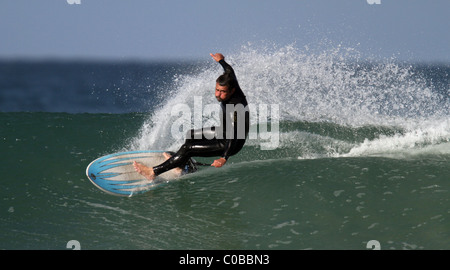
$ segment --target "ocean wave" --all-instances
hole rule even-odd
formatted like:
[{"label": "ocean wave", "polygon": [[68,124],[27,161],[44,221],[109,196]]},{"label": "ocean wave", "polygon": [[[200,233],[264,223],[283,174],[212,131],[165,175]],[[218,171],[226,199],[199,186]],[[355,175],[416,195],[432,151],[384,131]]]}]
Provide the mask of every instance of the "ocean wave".
[{"label": "ocean wave", "polygon": [[[259,112],[253,112],[252,125],[258,127],[255,134],[251,133],[247,145],[251,149],[260,150],[264,132],[259,132],[259,126],[276,124],[280,126],[274,151],[258,154],[257,158],[268,158],[284,156],[293,156],[303,158],[332,157],[340,157],[383,154],[389,154],[393,152],[415,150],[447,143],[449,139],[449,119],[450,103],[448,97],[448,85],[443,82],[435,84],[427,76],[435,75],[419,72],[416,66],[397,64],[394,60],[370,61],[361,58],[356,49],[339,47],[318,53],[311,52],[307,49],[301,50],[292,46],[265,48],[256,48],[246,45],[238,53],[227,55],[227,60],[235,69],[241,86],[250,104],[257,108],[261,105],[278,106],[280,115],[274,120],[268,117],[266,122],[258,117]],[[138,135],[127,146],[129,150],[150,149],[162,149],[175,150],[183,143],[183,138],[174,138],[171,133],[175,119],[171,112],[179,104],[185,104],[190,108],[198,107],[196,100],[202,99],[201,109],[210,104],[217,103],[212,94],[215,78],[223,72],[217,64],[210,63],[192,73],[175,76],[164,102],[152,112],[151,116],[144,122]],[[220,121],[213,116],[206,116],[202,110],[200,126],[193,112],[191,121],[183,127],[192,128],[199,128],[202,124]]]}]

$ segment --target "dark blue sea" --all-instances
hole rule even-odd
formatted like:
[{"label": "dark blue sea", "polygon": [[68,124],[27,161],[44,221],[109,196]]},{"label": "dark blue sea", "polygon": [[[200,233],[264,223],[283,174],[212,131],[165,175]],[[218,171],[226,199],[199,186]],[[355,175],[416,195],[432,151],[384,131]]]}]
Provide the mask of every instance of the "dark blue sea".
[{"label": "dark blue sea", "polygon": [[[129,198],[117,197],[104,193],[92,184],[85,175],[86,166],[97,157],[120,151],[145,150],[176,150],[183,143],[183,129],[214,123],[216,115],[204,112],[218,102],[214,98],[215,79],[222,73],[221,67],[207,56],[197,62],[130,62],[38,60],[0,61],[0,150],[1,156],[0,249],[65,249],[70,240],[76,240],[83,249],[109,249],[192,250],[196,249],[255,250],[343,249],[366,250],[369,240],[375,240],[381,250],[409,250],[450,249],[450,64],[408,63],[387,59],[375,60],[363,59],[342,49],[313,53],[288,47],[270,50],[244,49],[225,57],[235,70],[241,86],[253,108],[252,131],[245,147],[222,168],[207,167],[160,188]],[[180,118],[180,108],[187,109],[191,118]],[[209,162],[213,160],[204,158],[198,161]],[[198,108],[203,112],[198,119]]]}]

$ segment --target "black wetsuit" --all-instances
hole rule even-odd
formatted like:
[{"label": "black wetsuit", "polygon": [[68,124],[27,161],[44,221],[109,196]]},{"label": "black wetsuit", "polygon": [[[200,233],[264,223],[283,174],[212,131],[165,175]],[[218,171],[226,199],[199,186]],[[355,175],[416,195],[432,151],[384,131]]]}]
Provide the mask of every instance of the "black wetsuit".
[{"label": "black wetsuit", "polygon": [[233,95],[226,101],[221,102],[222,115],[221,120],[221,126],[217,127],[211,127],[199,129],[193,129],[188,132],[186,141],[177,152],[172,155],[172,157],[160,165],[153,167],[155,175],[158,175],[172,169],[179,167],[189,169],[196,166],[192,162],[191,157],[210,157],[219,156],[227,159],[240,151],[244,145],[249,131],[249,117],[248,104],[245,96],[237,82],[236,76],[232,67],[223,60],[219,61],[226,73],[234,78],[236,86]]}]

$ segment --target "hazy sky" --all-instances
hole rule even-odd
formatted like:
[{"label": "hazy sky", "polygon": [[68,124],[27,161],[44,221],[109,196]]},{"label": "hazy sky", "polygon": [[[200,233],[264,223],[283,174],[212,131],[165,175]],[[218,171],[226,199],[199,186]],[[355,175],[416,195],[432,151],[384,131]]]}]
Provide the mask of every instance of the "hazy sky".
[{"label": "hazy sky", "polygon": [[293,44],[298,47],[318,48],[322,46],[344,46],[356,49],[364,55],[377,56],[384,58],[393,56],[400,60],[450,62],[450,0],[379,0],[381,4],[369,4],[372,0],[174,0],[80,0],[81,4],[68,4],[77,0],[0,0],[0,58],[73,58],[162,60],[167,59],[199,59],[207,57],[210,52],[234,53],[249,42],[255,46],[270,44],[281,46]]}]

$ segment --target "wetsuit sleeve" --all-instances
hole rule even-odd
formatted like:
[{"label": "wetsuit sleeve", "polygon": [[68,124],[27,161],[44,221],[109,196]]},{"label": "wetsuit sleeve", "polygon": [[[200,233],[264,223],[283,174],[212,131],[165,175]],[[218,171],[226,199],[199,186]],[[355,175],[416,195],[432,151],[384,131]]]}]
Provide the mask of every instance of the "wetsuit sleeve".
[{"label": "wetsuit sleeve", "polygon": [[[240,104],[246,106],[247,104],[245,96],[241,90],[234,71],[232,67],[226,62],[222,58],[219,62],[223,68],[225,73],[230,75],[235,81],[236,91],[233,100],[228,102],[227,105],[233,105],[233,110],[226,111],[226,106],[222,107],[222,110],[225,110],[223,114],[224,120],[222,124],[223,126],[225,138],[225,149],[222,157],[226,159],[230,156],[235,154],[239,144],[238,142],[244,140],[245,142],[245,138],[238,138],[238,117],[241,117],[235,105]],[[227,132],[227,123],[231,123],[231,129]],[[248,122],[248,118],[244,121]]]},{"label": "wetsuit sleeve", "polygon": [[229,154],[234,147],[232,146],[236,145],[232,142],[234,141],[230,139],[228,141],[227,139],[226,149],[223,155],[221,156],[226,160],[228,160],[229,156]]},{"label": "wetsuit sleeve", "polygon": [[[227,161],[230,155],[233,151],[236,145],[237,141],[236,119],[236,113],[235,111],[226,114],[225,117],[229,117],[230,118],[226,120],[230,122],[231,122],[232,127],[232,131],[226,131],[225,134],[226,138],[225,145],[225,150],[223,154],[222,155]],[[224,128],[227,129],[226,125]]]},{"label": "wetsuit sleeve", "polygon": [[241,89],[235,73],[233,68],[226,62],[223,59],[219,61],[220,65],[223,67],[225,74],[228,74],[234,79],[237,95],[241,95],[241,96],[245,97],[245,96]]},{"label": "wetsuit sleeve", "polygon": [[226,62],[223,59],[219,61],[219,63],[223,68],[225,73],[227,73],[231,75],[232,75],[232,76],[237,82],[237,79],[234,71],[232,67]]},{"label": "wetsuit sleeve", "polygon": [[[225,115],[225,117],[230,117],[227,120],[232,122],[234,135],[232,140],[228,137],[232,134],[225,134],[225,136],[228,136],[225,146],[225,150],[222,156],[224,158],[227,160],[230,155],[236,144],[236,135],[234,123],[234,118],[235,116],[233,111],[230,115]],[[225,73],[230,74],[237,82],[237,79],[233,68],[223,59],[219,61],[219,63],[223,68]],[[226,129],[226,125],[222,128]]]}]

